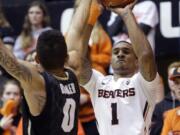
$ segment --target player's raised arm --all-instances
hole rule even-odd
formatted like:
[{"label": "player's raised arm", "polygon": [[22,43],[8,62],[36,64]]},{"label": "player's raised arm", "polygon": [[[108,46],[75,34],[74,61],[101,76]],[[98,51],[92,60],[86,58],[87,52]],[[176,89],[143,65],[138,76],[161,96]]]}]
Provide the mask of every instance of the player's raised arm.
[{"label": "player's raised arm", "polygon": [[[35,70],[34,66],[29,63],[21,61],[18,61],[11,51],[6,48],[3,44],[1,40],[0,43],[0,64],[6,71],[20,82],[23,88],[25,96],[29,102],[27,103],[30,105],[30,109],[33,114],[39,114],[43,106],[45,99],[45,94],[44,81],[40,74]],[[41,98],[39,94],[36,94],[34,92],[42,93],[41,94]],[[42,106],[39,105],[41,104]]]},{"label": "player's raised arm", "polygon": [[[78,78],[78,80],[80,80],[81,68],[81,62],[83,57],[81,52],[85,53],[83,54],[87,53],[86,44],[84,44],[83,38],[84,32],[86,27],[90,9],[92,0],[80,0],[79,4],[75,10],[70,26],[68,32],[66,36],[66,41],[68,49],[69,59],[67,63],[68,63],[68,66],[72,68],[76,74]],[[91,32],[91,29],[90,30]]]},{"label": "player's raised arm", "polygon": [[90,14],[88,19],[87,24],[84,30],[82,38],[82,47],[80,47],[79,51],[81,56],[81,60],[80,67],[79,76],[80,84],[83,85],[87,83],[90,79],[92,74],[92,69],[88,51],[89,51],[88,44],[89,46],[89,41],[93,27],[96,23],[96,22],[102,11],[102,7],[100,5],[97,1],[98,0],[92,0],[92,2],[90,10]]},{"label": "player's raised arm", "polygon": [[154,79],[156,75],[156,67],[154,58],[152,50],[150,45],[146,37],[142,31],[141,31],[139,27],[131,10],[131,9],[133,5],[131,4],[123,8],[121,8],[111,9],[115,12],[121,16],[128,30],[128,32],[130,39],[132,43],[133,49],[135,53],[138,58],[139,66],[140,71],[144,78],[148,81],[150,81]]},{"label": "player's raised arm", "polygon": [[78,6],[76,10],[75,8],[75,12],[72,19],[71,24],[68,31],[66,38],[66,42],[68,47],[68,52],[78,49],[76,48],[79,47],[79,42],[81,42],[83,33],[86,26],[89,15],[89,13],[91,5],[92,0],[81,0]]},{"label": "player's raised arm", "polygon": [[0,41],[0,65],[10,74],[17,79],[17,80],[31,83],[32,81],[32,76],[30,70],[29,70],[24,66],[18,63],[17,59],[15,57],[10,50],[8,50],[3,44],[1,39]]},{"label": "player's raised arm", "polygon": [[81,84],[84,84],[89,81],[90,78],[92,73],[91,69],[91,65],[90,62],[87,57],[88,49],[88,44],[91,33],[91,32],[96,21],[100,14],[100,8],[96,0],[94,0],[87,2],[86,0],[86,2],[82,0],[77,8],[72,20],[72,23],[68,32],[66,40],[68,46],[69,56],[69,60],[68,62],[69,66],[74,68]]},{"label": "player's raised arm", "polygon": [[[42,82],[43,84],[43,80],[41,76],[35,68],[34,65],[31,64],[27,62],[20,60],[17,59],[10,50],[5,47],[1,39],[0,42],[0,64],[6,71],[20,82],[22,86],[23,86],[27,87],[27,91],[28,90],[28,86],[34,86],[34,84],[33,82],[39,82],[39,83],[37,86],[39,85],[40,87]],[[38,83],[34,83],[36,84]],[[29,85],[26,85],[27,84]]]}]

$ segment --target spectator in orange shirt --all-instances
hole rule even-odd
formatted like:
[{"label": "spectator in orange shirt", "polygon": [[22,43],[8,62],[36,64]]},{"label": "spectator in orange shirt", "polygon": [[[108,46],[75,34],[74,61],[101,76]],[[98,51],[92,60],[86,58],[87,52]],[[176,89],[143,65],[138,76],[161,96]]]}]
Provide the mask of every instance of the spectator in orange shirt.
[{"label": "spectator in orange shirt", "polygon": [[23,121],[22,123],[23,119],[21,118],[17,127],[16,131],[16,135],[23,135]]},{"label": "spectator in orange shirt", "polygon": [[[180,107],[178,107],[176,108],[171,110],[167,112],[165,116],[164,123],[161,135],[180,135]],[[174,91],[176,94],[176,100],[177,98],[180,102],[180,67],[178,67],[174,69],[173,72],[172,76],[170,78],[173,82],[174,84],[174,88],[173,86]]]},{"label": "spectator in orange shirt", "polygon": [[4,87],[2,91],[1,92],[1,99],[3,103],[3,106],[0,110],[0,134],[3,135],[14,135],[16,131],[16,127],[17,127],[20,120],[21,116],[19,109],[21,100],[21,89],[20,85],[17,81],[13,80],[7,80],[4,85]]},{"label": "spectator in orange shirt", "polygon": [[85,135],[84,130],[80,121],[79,119],[78,122],[78,131],[77,135]]},{"label": "spectator in orange shirt", "polygon": [[164,121],[164,124],[163,129],[161,135],[180,135],[180,107],[177,107],[177,108],[170,110],[167,112],[166,113],[166,117]]},{"label": "spectator in orange shirt", "polygon": [[107,70],[110,64],[111,57],[111,53],[112,45],[110,38],[108,35],[104,30],[102,26],[99,22],[97,22],[93,29],[91,36],[89,46],[90,44],[90,60],[91,58],[92,67],[104,74],[106,75],[107,74]]},{"label": "spectator in orange shirt", "polygon": [[168,93],[162,101],[157,104],[156,105],[153,113],[152,120],[151,130],[150,135],[160,135],[162,131],[163,125],[163,120],[165,115],[168,110],[173,109],[179,106],[180,106],[180,102],[177,97],[177,93],[175,93],[174,85],[175,85],[173,81],[171,80],[170,79],[171,75],[172,77],[173,71],[174,69],[180,66],[180,62],[178,61],[177,61],[170,63],[170,65],[168,67],[167,72],[168,76],[168,80],[166,81],[168,81],[169,91]]}]

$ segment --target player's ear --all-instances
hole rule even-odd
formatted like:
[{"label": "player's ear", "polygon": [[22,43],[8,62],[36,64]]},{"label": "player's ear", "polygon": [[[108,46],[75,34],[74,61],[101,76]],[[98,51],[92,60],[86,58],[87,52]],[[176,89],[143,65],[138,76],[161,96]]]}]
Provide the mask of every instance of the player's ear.
[{"label": "player's ear", "polygon": [[68,62],[69,58],[69,54],[67,54],[65,61]]},{"label": "player's ear", "polygon": [[39,58],[36,52],[35,57],[35,59],[36,63],[40,64]]},{"label": "player's ear", "polygon": [[65,59],[65,63],[67,63],[69,60],[69,55],[68,53]]},{"label": "player's ear", "polygon": [[138,70],[139,67],[139,63],[137,58],[135,61],[135,65]]}]

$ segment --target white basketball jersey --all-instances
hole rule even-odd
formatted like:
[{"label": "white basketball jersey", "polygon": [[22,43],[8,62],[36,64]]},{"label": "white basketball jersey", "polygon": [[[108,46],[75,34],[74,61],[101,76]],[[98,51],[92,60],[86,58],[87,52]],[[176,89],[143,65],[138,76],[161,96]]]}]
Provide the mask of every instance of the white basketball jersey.
[{"label": "white basketball jersey", "polygon": [[89,91],[94,109],[96,118],[97,120],[97,124],[100,135],[143,135],[148,134],[151,118],[152,112],[154,108],[155,102],[155,87],[157,83],[158,75],[152,82],[148,82],[142,77],[140,73],[135,74],[132,78],[121,78],[116,81],[114,80],[113,76],[104,76],[94,69],[92,76],[90,80],[84,87]]}]

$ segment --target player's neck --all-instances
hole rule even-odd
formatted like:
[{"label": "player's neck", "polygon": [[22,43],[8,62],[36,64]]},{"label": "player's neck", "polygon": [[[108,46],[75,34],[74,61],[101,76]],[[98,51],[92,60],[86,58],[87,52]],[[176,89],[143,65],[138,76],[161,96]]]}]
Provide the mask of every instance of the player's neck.
[{"label": "player's neck", "polygon": [[55,70],[49,70],[48,72],[50,73],[55,77],[59,79],[67,79],[68,77],[64,69],[57,69]]},{"label": "player's neck", "polygon": [[120,78],[128,78],[132,77],[135,73],[133,72],[131,73],[125,74],[121,74],[117,73],[119,74],[114,73],[114,76],[113,74],[114,77],[115,82],[116,81]]}]

